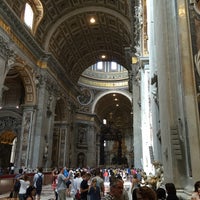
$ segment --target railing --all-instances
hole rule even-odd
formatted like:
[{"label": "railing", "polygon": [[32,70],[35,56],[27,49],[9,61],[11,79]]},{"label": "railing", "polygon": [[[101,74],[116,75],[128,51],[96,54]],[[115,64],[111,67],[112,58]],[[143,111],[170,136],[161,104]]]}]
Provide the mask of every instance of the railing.
[{"label": "railing", "polygon": [[[0,176],[0,195],[3,194],[7,193],[11,191],[12,191],[13,187],[15,174],[11,174],[13,175],[4,175]],[[52,180],[52,177],[51,172],[44,172],[46,173],[42,173],[44,174],[44,178],[43,183],[44,185],[51,184]],[[31,184],[33,184],[33,178],[35,173],[28,173],[27,175],[29,176]]]}]

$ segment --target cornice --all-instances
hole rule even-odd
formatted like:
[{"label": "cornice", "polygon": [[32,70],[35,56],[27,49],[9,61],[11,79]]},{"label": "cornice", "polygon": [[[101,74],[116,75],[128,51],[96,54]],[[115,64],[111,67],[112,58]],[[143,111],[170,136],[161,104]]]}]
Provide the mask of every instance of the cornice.
[{"label": "cornice", "polygon": [[5,22],[8,26],[10,31],[8,32],[7,33],[15,43],[17,38],[18,38],[20,46],[21,47],[20,41],[22,41],[26,47],[34,56],[34,57],[39,58],[43,55],[45,54],[45,53],[42,48],[38,45],[34,38],[31,34],[27,27],[24,25],[15,13],[12,12],[12,11],[4,1],[0,1],[0,15],[1,17]]}]

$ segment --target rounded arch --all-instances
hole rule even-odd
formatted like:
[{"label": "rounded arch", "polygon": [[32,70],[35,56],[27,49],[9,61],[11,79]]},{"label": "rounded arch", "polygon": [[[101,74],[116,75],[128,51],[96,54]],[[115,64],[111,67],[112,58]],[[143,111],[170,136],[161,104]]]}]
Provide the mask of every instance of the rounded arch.
[{"label": "rounded arch", "polygon": [[132,98],[131,94],[127,91],[119,90],[108,90],[110,91],[105,91],[98,94],[94,100],[93,103],[91,110],[92,113],[94,114],[95,109],[96,105],[101,98],[108,94],[115,93],[117,93],[123,95],[128,98],[131,103],[132,103]]},{"label": "rounded arch", "polygon": [[15,68],[19,74],[22,80],[25,90],[25,96],[24,103],[30,105],[36,104],[36,90],[35,85],[33,81],[33,76],[32,72],[28,69],[28,66],[25,67],[24,64],[19,63],[15,63],[12,68]]},{"label": "rounded arch", "polygon": [[9,165],[15,161],[16,152],[15,152],[17,144],[17,138],[20,138],[21,124],[22,120],[22,116],[18,113],[14,111],[8,110],[1,110],[0,115],[0,125],[1,123],[0,130],[0,150],[1,154],[0,159],[0,166],[7,169]]}]

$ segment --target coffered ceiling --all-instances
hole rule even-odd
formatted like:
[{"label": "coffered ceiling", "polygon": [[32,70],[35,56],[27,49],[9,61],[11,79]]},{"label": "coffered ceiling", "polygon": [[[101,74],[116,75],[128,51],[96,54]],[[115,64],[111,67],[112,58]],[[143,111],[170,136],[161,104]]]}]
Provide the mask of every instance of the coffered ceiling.
[{"label": "coffered ceiling", "polygon": [[[38,0],[29,0],[26,2],[34,2],[39,7],[43,6],[43,17],[39,24],[34,36],[38,43],[43,47],[46,52],[51,52],[54,57],[60,63],[64,70],[73,82],[77,83],[82,72],[90,66],[100,60],[102,60],[101,55],[106,55],[105,61],[115,61],[125,67],[126,67],[125,54],[125,48],[131,46],[131,33],[130,10],[131,8],[129,0],[52,0],[40,0],[40,5]],[[25,1],[16,0],[15,2],[11,0],[7,0],[7,1],[16,13],[21,17],[20,13],[23,8]],[[92,16],[96,21],[93,25],[89,21]]]},{"label": "coffered ceiling", "polygon": [[126,128],[130,128],[132,125],[132,105],[129,99],[123,95],[118,93],[111,93],[104,96],[98,102],[95,108],[95,113],[98,113],[99,118],[102,119],[106,119],[108,124],[109,123],[120,129]]}]

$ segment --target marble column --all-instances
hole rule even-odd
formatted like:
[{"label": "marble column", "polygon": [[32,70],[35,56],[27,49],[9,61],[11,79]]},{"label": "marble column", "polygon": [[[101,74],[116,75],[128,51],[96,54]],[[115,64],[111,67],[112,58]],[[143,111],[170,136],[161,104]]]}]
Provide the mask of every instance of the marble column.
[{"label": "marble column", "polygon": [[133,104],[133,139],[134,157],[134,167],[137,168],[143,168],[142,163],[142,142],[141,125],[141,105],[140,83],[139,85],[140,80],[140,76],[139,71],[136,71],[137,68],[138,70],[138,64],[133,64],[132,67],[132,75],[131,82],[132,86]]}]

